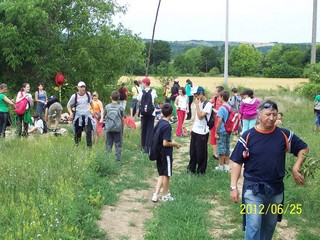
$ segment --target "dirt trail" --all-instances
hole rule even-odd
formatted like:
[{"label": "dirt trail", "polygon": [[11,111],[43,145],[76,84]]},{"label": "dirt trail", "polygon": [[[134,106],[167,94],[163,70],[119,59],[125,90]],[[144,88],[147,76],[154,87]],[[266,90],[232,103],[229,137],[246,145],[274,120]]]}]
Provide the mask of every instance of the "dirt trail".
[{"label": "dirt trail", "polygon": [[[106,206],[104,207],[101,219],[98,223],[101,228],[107,232],[109,239],[121,239],[140,240],[144,239],[145,230],[144,225],[145,222],[153,217],[151,209],[159,204],[153,204],[150,199],[154,190],[154,186],[157,180],[157,176],[155,175],[149,182],[149,189],[137,191],[133,190],[126,190],[121,193],[118,203],[114,206]],[[212,216],[213,227],[209,232],[214,239],[229,239],[224,236],[232,235],[234,231],[238,230],[242,227],[229,222],[231,217],[226,215],[227,210],[230,208],[229,203],[222,205],[219,203],[218,199],[213,198],[210,203],[214,205],[214,208],[208,213]],[[174,174],[181,174],[181,168],[187,167],[188,161],[187,155],[188,157],[190,137],[181,138],[181,140],[184,144],[180,149],[174,151],[174,155],[173,168]],[[295,240],[296,232],[294,229],[287,226],[287,222],[285,219],[277,225],[275,239],[288,240]],[[238,182],[238,189],[240,189],[240,197],[243,181],[242,173]],[[191,122],[187,120],[186,126],[189,131],[191,130]],[[235,143],[236,138],[232,139]]]}]

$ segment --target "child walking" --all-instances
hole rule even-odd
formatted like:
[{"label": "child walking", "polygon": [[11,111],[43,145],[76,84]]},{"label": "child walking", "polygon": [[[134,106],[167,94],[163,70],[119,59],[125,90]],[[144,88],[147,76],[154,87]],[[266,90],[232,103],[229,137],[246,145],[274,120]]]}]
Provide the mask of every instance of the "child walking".
[{"label": "child walking", "polygon": [[106,150],[108,155],[111,151],[113,146],[113,142],[115,144],[116,154],[116,159],[119,164],[121,160],[121,151],[123,138],[124,124],[124,119],[125,115],[124,113],[124,109],[119,103],[118,105],[118,101],[120,97],[120,93],[117,91],[113,91],[111,94],[111,99],[113,101],[109,104],[105,106],[105,118],[106,140]]},{"label": "child walking", "polygon": [[157,160],[157,168],[159,176],[156,186],[155,192],[153,194],[152,199],[153,203],[158,201],[158,197],[160,193],[161,188],[163,189],[162,196],[162,201],[165,202],[174,200],[169,191],[169,186],[170,178],[172,175],[173,150],[173,147],[180,148],[182,145],[171,140],[171,134],[172,128],[169,122],[173,114],[173,109],[170,103],[165,103],[162,107],[162,112],[163,118],[159,120],[154,130],[160,129],[159,142],[158,140],[159,146],[159,156]]}]

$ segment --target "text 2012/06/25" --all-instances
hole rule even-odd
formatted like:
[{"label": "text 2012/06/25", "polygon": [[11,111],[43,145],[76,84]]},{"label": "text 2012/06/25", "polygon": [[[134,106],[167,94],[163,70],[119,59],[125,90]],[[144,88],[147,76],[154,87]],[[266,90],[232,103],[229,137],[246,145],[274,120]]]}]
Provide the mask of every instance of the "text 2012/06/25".
[{"label": "text 2012/06/25", "polygon": [[298,215],[302,214],[302,204],[296,203],[297,204],[290,203],[292,204],[285,204],[287,205],[279,204],[266,204],[268,205],[262,204],[240,204],[240,214],[260,214],[262,215],[270,213],[273,214],[283,214]]}]

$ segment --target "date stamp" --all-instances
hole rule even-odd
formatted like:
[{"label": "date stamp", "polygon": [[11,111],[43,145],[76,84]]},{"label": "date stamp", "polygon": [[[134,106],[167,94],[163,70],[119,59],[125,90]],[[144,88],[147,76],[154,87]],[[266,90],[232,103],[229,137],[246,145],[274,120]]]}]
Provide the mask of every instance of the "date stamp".
[{"label": "date stamp", "polygon": [[246,214],[258,214],[265,215],[269,213],[274,214],[280,214],[301,215],[303,211],[302,208],[302,204],[298,203],[292,204],[294,203],[289,203],[291,204],[284,204],[286,205],[280,204],[266,204],[268,205],[262,204],[240,204],[240,213],[241,215]]}]

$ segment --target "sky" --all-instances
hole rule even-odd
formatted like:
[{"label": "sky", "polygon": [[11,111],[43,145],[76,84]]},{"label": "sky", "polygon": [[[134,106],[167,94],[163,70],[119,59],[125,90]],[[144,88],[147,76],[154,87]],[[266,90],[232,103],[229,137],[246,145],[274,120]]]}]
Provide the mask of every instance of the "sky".
[{"label": "sky", "polygon": [[[257,42],[266,43],[270,42],[293,43],[311,42],[312,36],[312,28],[313,0],[229,0],[229,41],[244,42]],[[221,41],[225,41],[226,11],[226,0],[161,0],[155,35],[155,40],[176,41],[199,40]],[[121,5],[127,4],[127,13],[124,15],[117,15],[114,19],[115,24],[121,22],[126,28],[131,30],[142,38],[151,39],[154,22],[159,0],[115,0]],[[320,1],[318,5],[317,38],[317,42],[320,42],[319,19],[320,17],[319,10]]]}]

